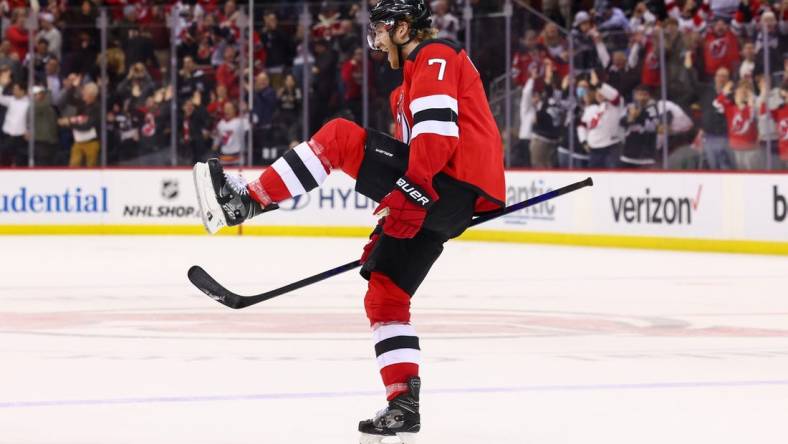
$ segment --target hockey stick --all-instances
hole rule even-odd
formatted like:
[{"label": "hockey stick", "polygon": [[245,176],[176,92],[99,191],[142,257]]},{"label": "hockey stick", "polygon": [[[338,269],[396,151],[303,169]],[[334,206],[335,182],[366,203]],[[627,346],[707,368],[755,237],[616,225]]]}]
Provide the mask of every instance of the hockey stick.
[{"label": "hockey stick", "polygon": [[[220,284],[202,268],[196,265],[191,267],[188,272],[188,278],[195,286],[208,296],[226,306],[235,309],[241,309],[321,281],[354,269],[361,265],[360,260],[356,260],[273,290],[252,296],[242,296],[228,290]],[[593,186],[593,180],[589,178],[540,195],[498,210],[475,217],[471,222],[469,228],[507,214],[523,209],[588,186]]]}]

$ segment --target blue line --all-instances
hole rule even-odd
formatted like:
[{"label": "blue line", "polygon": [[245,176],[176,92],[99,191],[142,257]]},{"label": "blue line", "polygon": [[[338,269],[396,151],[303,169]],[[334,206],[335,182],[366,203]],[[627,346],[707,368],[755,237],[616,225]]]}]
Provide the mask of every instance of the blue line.
[{"label": "blue line", "polygon": [[[86,406],[107,405],[150,404],[242,401],[274,400],[281,399],[316,399],[382,396],[383,390],[369,390],[365,391],[284,393],[270,393],[239,395],[143,397],[96,399],[21,401],[0,402],[0,409],[12,409],[42,407]],[[437,395],[499,393],[579,391],[612,390],[644,390],[677,389],[718,388],[776,386],[788,386],[788,380],[754,380],[748,381],[675,382],[655,383],[621,384],[561,385],[493,387],[432,389],[424,393]]]}]

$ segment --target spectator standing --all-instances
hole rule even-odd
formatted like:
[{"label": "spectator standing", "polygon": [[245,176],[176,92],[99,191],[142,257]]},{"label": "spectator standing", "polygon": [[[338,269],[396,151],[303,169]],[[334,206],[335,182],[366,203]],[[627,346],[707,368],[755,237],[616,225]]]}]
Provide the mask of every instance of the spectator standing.
[{"label": "spectator standing", "polygon": [[45,88],[50,92],[50,98],[54,98],[59,97],[62,85],[62,79],[60,73],[60,64],[58,58],[52,56],[47,62],[45,69]]},{"label": "spectator standing", "polygon": [[205,161],[208,156],[210,144],[208,142],[210,123],[210,118],[207,112],[203,106],[196,104],[194,100],[186,100],[183,105],[179,128],[180,128],[179,139],[181,142],[180,148],[187,164],[193,164],[201,161]]},{"label": "spectator standing", "polygon": [[545,65],[544,86],[543,91],[534,96],[535,117],[532,129],[530,148],[530,154],[531,166],[535,168],[551,168],[555,166],[557,159],[557,145],[560,137],[563,118],[562,104],[560,91],[556,87],[556,78],[552,64],[549,60]]},{"label": "spectator standing", "polygon": [[650,168],[656,163],[657,139],[657,130],[660,123],[658,110],[655,102],[651,97],[649,88],[644,85],[640,85],[634,89],[634,100],[627,106],[626,113],[620,120],[621,125],[626,131],[624,147],[620,157],[621,165],[626,168]]},{"label": "spectator standing", "polygon": [[217,126],[217,135],[214,144],[214,151],[219,152],[219,158],[223,165],[233,165],[237,166],[241,164],[242,149],[245,144],[244,139],[245,132],[249,130],[248,116],[238,116],[235,105],[231,102],[224,103],[224,117],[219,122]]},{"label": "spectator standing", "polygon": [[779,138],[778,152],[782,169],[788,169],[788,81],[784,80],[781,87],[780,92],[782,103],[773,108],[761,107],[761,113],[764,114],[768,112],[774,120],[778,133]]},{"label": "spectator standing", "polygon": [[54,26],[54,16],[50,13],[46,12],[40,14],[39,21],[41,28],[36,35],[36,40],[45,39],[48,43],[48,47],[50,52],[60,60],[62,57],[62,35],[60,30]]},{"label": "spectator standing", "polygon": [[67,52],[67,60],[63,62],[67,64],[66,73],[77,73],[83,76],[88,75],[92,75],[95,71],[98,52],[97,44],[98,42],[91,39],[91,34],[85,31],[75,32],[78,36],[78,40],[77,47]]},{"label": "spectator standing", "polygon": [[621,50],[626,50],[628,38],[627,35],[630,30],[629,21],[623,11],[619,8],[613,6],[610,2],[604,1],[602,6],[597,12],[597,30],[604,36],[609,48],[616,51]]},{"label": "spectator standing", "polygon": [[321,11],[318,15],[317,20],[312,29],[313,37],[317,40],[321,40],[330,41],[339,31],[341,27],[341,15],[339,9],[331,2],[324,2],[322,6]]},{"label": "spectator standing", "polygon": [[5,31],[5,38],[10,43],[12,52],[18,57],[17,60],[25,60],[28,49],[29,34],[25,26],[26,16],[26,10],[21,8],[13,9],[11,24]]},{"label": "spectator standing", "polygon": [[53,166],[61,164],[60,154],[58,151],[58,133],[57,116],[52,104],[49,92],[41,86],[34,86],[32,89],[34,99],[32,110],[34,114],[34,119],[35,125],[33,131],[34,148],[35,158],[35,165],[40,166]]},{"label": "spectator standing", "polygon": [[730,71],[724,67],[719,67],[715,75],[713,83],[702,87],[700,92],[701,128],[700,136],[703,143],[703,150],[710,169],[716,170],[721,169],[733,169],[733,162],[728,143],[728,136],[727,123],[724,115],[715,108],[714,103],[719,94],[724,93],[724,87],[730,80]]},{"label": "spectator standing", "polygon": [[518,134],[518,141],[513,148],[510,158],[510,166],[515,167],[527,167],[531,166],[530,151],[530,144],[532,137],[532,130],[535,119],[534,94],[534,87],[537,75],[536,71],[533,67],[531,72],[523,88],[519,109],[520,117],[520,124]]},{"label": "spectator standing", "polygon": [[576,13],[575,17],[571,37],[574,41],[574,68],[577,73],[586,73],[605,65],[601,61],[600,53],[607,54],[607,51],[601,36],[597,30],[593,27],[590,15],[584,11]]},{"label": "spectator standing", "polygon": [[573,167],[584,168],[588,166],[589,156],[586,150],[582,148],[582,144],[579,140],[578,133],[578,124],[581,120],[585,107],[590,105],[594,102],[591,98],[589,81],[584,77],[579,77],[575,86],[575,96],[576,100],[571,100],[569,92],[570,80],[570,75],[565,75],[561,83],[562,95],[567,109],[565,121],[558,148],[558,157],[559,167],[564,168],[568,168],[571,160]]},{"label": "spectator standing", "polygon": [[116,162],[136,159],[139,155],[140,129],[142,120],[141,116],[137,110],[131,110],[129,106],[129,100],[122,103],[118,102],[113,104],[111,110],[107,113],[108,135],[108,139],[110,142],[107,155],[109,164],[115,164]]},{"label": "spectator standing", "polygon": [[547,52],[539,45],[536,32],[529,29],[520,40],[520,45],[519,50],[513,55],[512,62],[513,75],[515,82],[518,86],[524,86],[533,72],[536,72],[537,85],[536,90],[540,89],[542,83],[541,78],[544,72],[544,62],[547,57]]},{"label": "spectator standing", "polygon": [[[0,105],[7,107],[2,126],[3,139],[0,150],[0,165],[7,166],[18,166],[22,167],[28,165],[28,145],[25,137],[28,133],[27,121],[28,111],[30,104],[26,89],[22,83],[14,83],[11,87],[12,95],[0,95]],[[5,71],[0,79],[0,85],[4,88],[9,85],[11,78],[9,71]]]},{"label": "spectator standing", "polygon": [[546,24],[536,42],[546,51],[548,56],[554,64],[557,74],[562,78],[568,74],[569,70],[569,62],[568,43],[561,33],[558,26],[551,22]]},{"label": "spectator standing", "polygon": [[448,0],[434,0],[431,4],[431,9],[433,13],[432,18],[432,27],[438,30],[437,38],[445,39],[449,39],[454,41],[458,41],[458,33],[460,29],[460,20],[453,14],[450,11]]},{"label": "spectator standing", "polygon": [[[784,8],[779,25],[776,16],[773,11],[766,11],[761,16],[761,20],[762,26],[759,26],[755,42],[755,61],[756,65],[754,73],[759,74],[764,73],[764,52],[768,49],[768,55],[771,70],[776,72],[783,63],[788,52],[788,20],[785,14],[788,14],[788,1],[783,1],[782,6]],[[766,33],[764,33],[763,26],[766,27]]]},{"label": "spectator standing", "polygon": [[39,82],[44,76],[46,64],[52,56],[49,50],[49,46],[48,41],[44,39],[40,39],[36,43],[33,54],[29,52],[23,64],[28,67],[32,61],[35,79]]},{"label": "spectator standing", "polygon": [[[363,77],[363,64],[364,50],[361,48],[356,48],[353,53],[353,56],[344,62],[341,69],[341,76],[344,88],[344,101],[346,106],[353,115],[353,119],[356,123],[361,124],[363,103],[362,105],[363,91],[362,92]],[[372,78],[371,66],[368,66],[368,77],[370,80],[369,85],[373,85]]]},{"label": "spectator standing", "polygon": [[267,11],[264,16],[264,24],[260,36],[262,44],[266,52],[265,68],[271,78],[272,84],[277,86],[280,85],[286,67],[292,65],[293,55],[293,41],[288,34],[279,28],[279,22],[277,14],[273,11]]},{"label": "spectator standing", "polygon": [[116,91],[120,98],[131,101],[133,107],[140,107],[145,101],[145,100],[153,94],[155,90],[155,84],[143,64],[139,62],[131,66],[126,78],[118,84]]},{"label": "spectator standing", "polygon": [[303,95],[292,73],[288,73],[285,77],[282,87],[277,91],[278,107],[278,113],[276,116],[277,123],[284,127],[288,143],[294,141],[300,140],[301,134],[301,110],[303,99]]},{"label": "spectator standing", "polygon": [[578,137],[584,148],[590,154],[589,163],[589,168],[615,168],[620,154],[621,144],[624,134],[620,125],[620,121],[624,111],[623,100],[619,92],[609,85],[600,82],[595,71],[591,71],[589,86],[592,90],[587,94],[593,94],[593,102],[586,106],[578,126]]},{"label": "spectator standing", "polygon": [[87,167],[94,167],[98,165],[100,148],[99,137],[101,115],[100,106],[97,100],[98,96],[98,86],[92,82],[79,87],[81,76],[71,75],[64,83],[64,91],[58,105],[61,109],[67,105],[73,106],[77,112],[73,115],[59,118],[58,125],[72,129],[74,142],[71,151],[69,163],[69,167],[81,167],[83,163]]},{"label": "spectator standing", "polygon": [[[770,88],[770,82],[765,75],[761,75],[758,82],[759,88],[759,94],[755,101],[755,109],[757,113],[758,127],[758,138],[762,149],[767,153],[769,149],[774,155],[779,155],[779,139],[780,135],[773,119],[768,111],[779,108],[782,103],[782,99],[779,88]],[[779,159],[777,164],[779,167]],[[773,161],[772,165],[776,164]]]},{"label": "spectator standing", "polygon": [[236,51],[234,47],[229,45],[224,48],[223,55],[223,61],[216,72],[216,83],[222,85],[227,89],[228,95],[231,99],[236,100],[239,98],[240,90],[240,83],[239,70],[236,61]]},{"label": "spectator standing", "polygon": [[211,100],[207,106],[207,110],[214,120],[218,122],[218,121],[223,119],[224,107],[225,103],[230,101],[227,94],[227,89],[224,85],[218,84],[215,90],[211,95]]},{"label": "spectator standing", "polygon": [[630,98],[635,87],[639,84],[640,76],[637,70],[630,64],[625,51],[616,51],[612,54],[612,58],[607,70],[607,83],[617,90],[623,93],[626,98]]},{"label": "spectator standing", "polygon": [[756,58],[755,46],[753,42],[747,41],[743,43],[741,53],[742,59],[738,71],[738,79],[745,79],[751,83],[753,80],[754,74],[757,61]]},{"label": "spectator standing", "polygon": [[209,89],[208,81],[203,71],[197,67],[192,56],[187,55],[183,58],[182,67],[178,74],[178,97],[179,101],[186,101],[192,98],[198,92],[203,96]]},{"label": "spectator standing", "polygon": [[317,40],[314,47],[315,57],[315,64],[312,68],[314,76],[314,85],[315,97],[319,99],[315,107],[315,117],[312,124],[319,127],[333,114],[336,108],[337,96],[336,88],[337,82],[337,54],[325,40]]},{"label": "spectator standing", "polygon": [[[272,131],[274,115],[277,104],[277,97],[276,92],[270,84],[270,77],[264,72],[259,74],[255,77],[254,90],[254,98],[252,110],[254,118],[254,136],[255,146],[271,146],[274,144]],[[259,163],[262,157],[262,152],[254,149],[252,162]]]},{"label": "spectator standing", "polygon": [[727,123],[729,143],[734,154],[736,166],[740,169],[751,170],[764,168],[763,154],[759,148],[757,141],[758,137],[757,124],[755,118],[754,99],[752,91],[746,82],[740,82],[735,89],[734,100],[730,100],[728,96],[734,89],[734,83],[729,81],[715,100],[714,106],[725,115]]},{"label": "spectator standing", "polygon": [[714,23],[713,27],[707,32],[704,39],[703,50],[705,74],[709,77],[714,76],[717,71],[720,67],[725,67],[729,72],[734,72],[737,67],[740,60],[740,50],[738,40],[734,34],[729,28],[725,21],[721,19],[717,19]]}]

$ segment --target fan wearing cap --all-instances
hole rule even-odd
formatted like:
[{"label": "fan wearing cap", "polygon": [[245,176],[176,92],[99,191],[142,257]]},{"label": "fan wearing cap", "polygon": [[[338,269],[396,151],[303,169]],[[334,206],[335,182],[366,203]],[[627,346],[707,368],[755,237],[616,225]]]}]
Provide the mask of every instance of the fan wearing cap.
[{"label": "fan wearing cap", "polygon": [[419,401],[420,381],[419,377],[420,351],[418,337],[410,319],[410,301],[449,239],[459,236],[469,225],[475,214],[500,208],[505,202],[505,193],[501,137],[489,107],[479,74],[464,50],[454,42],[434,38],[427,0],[381,0],[370,10],[369,46],[385,54],[392,68],[403,70],[403,83],[391,93],[390,104],[396,125],[395,138],[343,119],[330,120],[308,141],[297,145],[272,164],[258,179],[246,185],[241,179],[224,173],[218,160],[195,164],[194,173],[204,225],[212,233],[278,207],[277,203],[305,193],[321,185],[332,171],[340,170],[356,180],[355,190],[380,203],[374,213],[381,218],[362,254],[362,276],[369,281],[364,303],[374,340],[375,352],[389,407],[359,424],[363,443],[379,443],[383,438],[397,436],[401,442],[412,442],[420,428]]}]

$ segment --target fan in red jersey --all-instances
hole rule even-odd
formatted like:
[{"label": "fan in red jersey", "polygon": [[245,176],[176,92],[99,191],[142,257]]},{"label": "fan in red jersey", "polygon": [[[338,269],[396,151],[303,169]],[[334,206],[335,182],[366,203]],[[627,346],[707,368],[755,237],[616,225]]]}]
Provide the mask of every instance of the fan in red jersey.
[{"label": "fan in red jersey", "polygon": [[386,52],[391,68],[403,70],[403,83],[392,92],[390,103],[396,126],[396,138],[342,119],[329,120],[311,139],[296,146],[272,164],[256,181],[246,184],[238,178],[225,174],[217,160],[196,164],[194,170],[204,223],[210,232],[238,224],[251,217],[276,208],[275,204],[317,188],[333,170],[341,170],[356,180],[356,191],[380,203],[374,213],[382,216],[362,254],[362,276],[369,281],[364,305],[373,333],[378,364],[390,404],[373,418],[359,423],[363,443],[375,443],[395,435],[403,442],[411,442],[420,428],[419,403],[419,340],[410,321],[410,300],[441,253],[445,242],[463,233],[475,214],[503,207],[505,192],[501,140],[477,70],[463,49],[452,41],[435,39],[427,0],[381,0],[371,9],[368,41],[373,50]]}]

